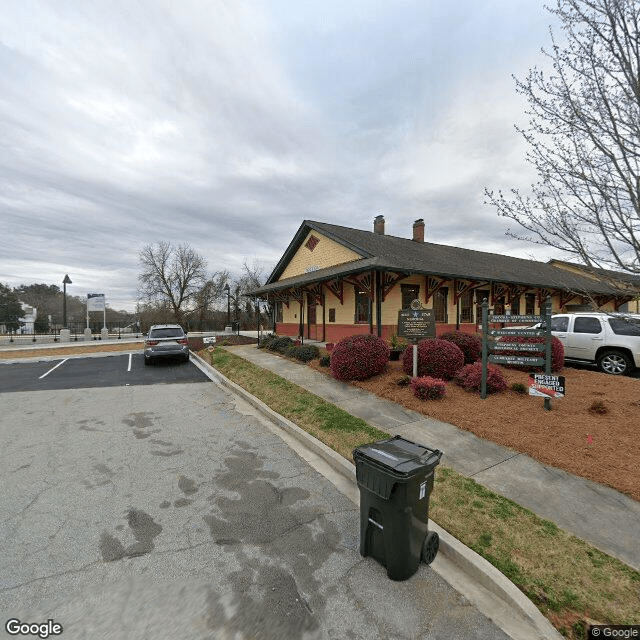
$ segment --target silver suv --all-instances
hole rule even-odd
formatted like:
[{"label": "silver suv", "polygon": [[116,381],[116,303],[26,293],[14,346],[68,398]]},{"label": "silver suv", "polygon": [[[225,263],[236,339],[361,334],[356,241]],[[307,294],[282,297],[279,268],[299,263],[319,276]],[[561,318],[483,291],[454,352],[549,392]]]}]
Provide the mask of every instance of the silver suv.
[{"label": "silver suv", "polygon": [[594,363],[604,372],[613,375],[631,374],[635,368],[640,366],[640,315],[634,314],[591,312],[553,314],[551,321],[551,331],[564,345],[566,359]]},{"label": "silver suv", "polygon": [[187,336],[180,325],[167,325],[157,325],[151,326],[144,342],[144,358],[145,364],[149,364],[154,360],[158,358],[171,357],[178,357],[187,362],[189,358],[190,353]]}]

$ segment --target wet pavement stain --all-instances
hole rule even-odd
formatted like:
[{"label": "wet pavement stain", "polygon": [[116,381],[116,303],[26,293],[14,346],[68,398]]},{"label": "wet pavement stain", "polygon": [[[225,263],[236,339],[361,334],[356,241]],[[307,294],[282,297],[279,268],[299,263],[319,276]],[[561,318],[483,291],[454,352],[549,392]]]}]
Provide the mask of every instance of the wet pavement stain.
[{"label": "wet pavement stain", "polygon": [[149,452],[153,455],[157,456],[168,457],[181,454],[185,450],[179,449],[175,449],[171,451],[158,451],[158,450]]},{"label": "wet pavement stain", "polygon": [[162,430],[158,429],[149,430],[153,425],[153,419],[154,414],[151,412],[136,412],[130,414],[122,420],[122,423],[134,428],[133,429],[133,433],[137,439],[145,439],[156,433],[158,433]]},{"label": "wet pavement stain", "polygon": [[[98,429],[94,427],[89,427],[89,420],[84,419],[77,422],[77,424],[81,425],[78,429],[93,432],[98,431]],[[105,425],[104,421],[96,420],[91,422],[94,424],[103,426]]]},{"label": "wet pavement stain", "polygon": [[150,443],[155,445],[166,446],[173,446],[173,443],[157,439],[152,439],[154,440],[150,440]]},{"label": "wet pavement stain", "polygon": [[101,463],[93,464],[93,468],[96,473],[96,477],[92,480],[83,479],[82,482],[86,488],[91,489],[109,484],[113,484],[111,478],[115,475],[113,471],[105,465]]},{"label": "wet pavement stain", "polygon": [[101,463],[100,463],[93,465],[93,469],[97,471],[99,473],[107,475],[111,477],[115,475],[113,471],[105,465]]},{"label": "wet pavement stain", "polygon": [[[254,452],[237,448],[225,461],[227,470],[215,478],[216,486],[240,496],[236,498],[214,493],[209,499],[220,512],[203,517],[213,541],[233,554],[243,569],[230,576],[233,593],[223,595],[224,602],[216,593],[210,592],[208,624],[211,629],[224,628],[247,637],[259,637],[267,640],[309,638],[319,633],[319,619],[326,603],[325,596],[320,593],[320,583],[313,574],[335,553],[341,551],[341,538],[338,528],[316,508],[303,503],[310,497],[309,491],[296,487],[279,487],[274,484],[280,474],[263,469],[263,460]],[[241,543],[259,546],[262,556],[257,559],[246,554]],[[228,606],[227,598],[232,598],[232,605]]]},{"label": "wet pavement stain", "polygon": [[[321,636],[320,624],[304,597],[300,593],[292,574],[281,568],[272,566],[262,566],[250,587],[257,592],[257,597],[251,597],[243,590],[235,590],[230,603],[223,603],[216,593],[210,591],[207,598],[208,611],[207,624],[211,630],[223,629],[231,635],[237,633],[243,637],[265,640],[281,640],[285,637],[289,640],[307,639]],[[226,614],[230,611],[234,611],[230,617]]]},{"label": "wet pavement stain", "polygon": [[182,475],[178,479],[178,488],[187,496],[197,492],[198,490],[194,480],[188,478]]},{"label": "wet pavement stain", "polygon": [[108,562],[118,560],[124,557],[136,557],[150,552],[154,548],[153,539],[159,535],[162,531],[162,526],[154,522],[151,516],[142,511],[130,509],[127,515],[128,526],[137,542],[125,548],[119,540],[106,532],[101,533],[99,547],[103,560]]}]

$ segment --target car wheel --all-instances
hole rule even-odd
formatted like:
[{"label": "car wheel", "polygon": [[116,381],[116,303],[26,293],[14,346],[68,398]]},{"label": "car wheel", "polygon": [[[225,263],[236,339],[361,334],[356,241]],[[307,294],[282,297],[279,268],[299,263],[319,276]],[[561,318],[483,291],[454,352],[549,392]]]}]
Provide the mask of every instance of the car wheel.
[{"label": "car wheel", "polygon": [[621,351],[607,351],[601,354],[598,359],[598,367],[602,372],[613,375],[623,375],[630,372],[632,369],[632,364],[630,358]]},{"label": "car wheel", "polygon": [[145,366],[149,366],[151,363],[151,359],[149,357],[145,356],[144,358],[144,362]]},{"label": "car wheel", "polygon": [[186,363],[188,363],[190,358],[189,354],[188,354],[184,356],[183,361]]}]

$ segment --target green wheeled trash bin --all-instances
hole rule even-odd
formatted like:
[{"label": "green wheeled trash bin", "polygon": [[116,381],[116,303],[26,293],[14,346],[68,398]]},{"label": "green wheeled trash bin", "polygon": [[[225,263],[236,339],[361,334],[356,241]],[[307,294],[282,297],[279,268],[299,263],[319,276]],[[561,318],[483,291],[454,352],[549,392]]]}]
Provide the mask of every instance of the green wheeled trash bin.
[{"label": "green wheeled trash bin", "polygon": [[398,436],[356,448],[353,453],[360,496],[360,552],[363,557],[371,556],[386,568],[388,577],[393,580],[405,580],[416,572],[421,561],[430,564],[438,553],[439,539],[437,533],[428,531],[428,519],[429,501],[434,481],[434,471],[442,456],[442,451],[417,444]]}]

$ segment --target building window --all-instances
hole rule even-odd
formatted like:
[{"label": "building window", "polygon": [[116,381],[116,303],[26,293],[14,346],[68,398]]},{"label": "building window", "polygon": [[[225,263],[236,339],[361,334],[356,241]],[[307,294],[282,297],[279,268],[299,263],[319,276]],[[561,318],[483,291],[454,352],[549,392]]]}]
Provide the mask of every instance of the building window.
[{"label": "building window", "polygon": [[448,307],[448,287],[442,287],[433,294],[433,307],[436,322],[448,323],[448,315],[447,311]]},{"label": "building window", "polygon": [[332,308],[328,310],[328,316],[329,322],[331,322],[335,323],[336,319],[336,312],[335,308]]},{"label": "building window", "polygon": [[359,289],[355,289],[355,323],[369,323],[370,315],[370,300],[365,291]]},{"label": "building window", "polygon": [[283,321],[283,303],[281,302],[275,302],[274,308],[274,312],[275,322],[278,323],[282,323]]},{"label": "building window", "polygon": [[463,293],[459,300],[460,300],[460,323],[473,323],[473,291],[468,291]]},{"label": "building window", "polygon": [[312,235],[311,235],[305,244],[306,248],[308,248],[312,252],[319,242],[318,238]]},{"label": "building window", "polygon": [[535,315],[535,294],[531,293],[527,293],[525,296],[525,315]]},{"label": "building window", "polygon": [[419,285],[401,284],[402,305],[402,309],[406,309],[410,308],[411,302],[416,299],[419,299]]},{"label": "building window", "polygon": [[511,314],[514,315],[519,315],[520,313],[520,296],[512,297],[510,306],[511,308]]}]

